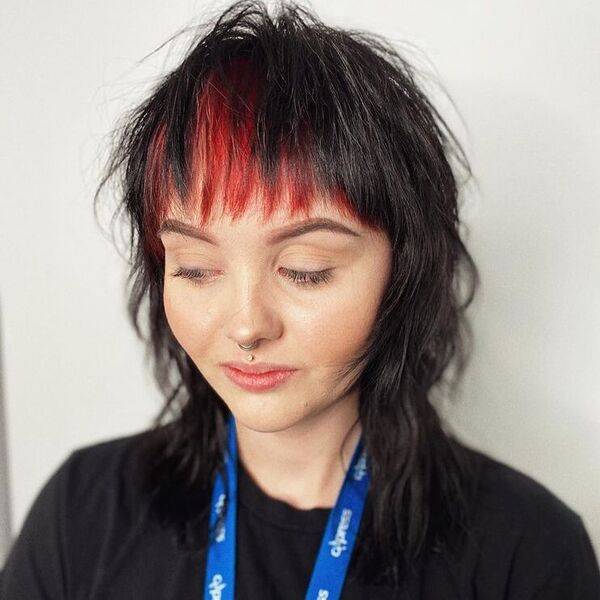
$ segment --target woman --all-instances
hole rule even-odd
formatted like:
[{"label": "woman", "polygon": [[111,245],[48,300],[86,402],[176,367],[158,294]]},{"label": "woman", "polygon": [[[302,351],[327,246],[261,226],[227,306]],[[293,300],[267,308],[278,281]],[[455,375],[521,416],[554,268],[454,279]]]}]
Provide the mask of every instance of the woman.
[{"label": "woman", "polygon": [[477,286],[477,270],[460,238],[458,212],[459,174],[471,175],[462,148],[419,86],[413,67],[378,37],[327,27],[304,9],[290,3],[273,19],[261,2],[237,2],[195,41],[181,64],[126,118],[98,192],[115,176],[121,184],[122,208],[131,227],[131,318],[148,349],[166,404],[150,430],[76,450],[49,480],[32,507],[8,559],[0,583],[2,599],[252,598],[599,599],[599,567],[581,518],[536,481],[456,440],[438,416],[433,401],[449,394],[466,366],[468,330],[464,315]]}]

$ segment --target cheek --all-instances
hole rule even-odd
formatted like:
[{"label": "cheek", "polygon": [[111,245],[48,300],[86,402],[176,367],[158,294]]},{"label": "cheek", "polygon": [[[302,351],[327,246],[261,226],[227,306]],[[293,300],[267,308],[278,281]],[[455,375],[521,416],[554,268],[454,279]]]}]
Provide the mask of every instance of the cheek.
[{"label": "cheek", "polygon": [[312,365],[335,366],[346,364],[364,349],[374,325],[382,298],[390,279],[392,259],[391,246],[384,240],[382,246],[358,263],[342,286],[335,293],[325,295],[312,315],[307,317],[302,346]]},{"label": "cheek", "polygon": [[170,328],[174,336],[182,347],[191,357],[202,352],[203,348],[208,346],[211,340],[212,325],[214,320],[212,308],[198,302],[197,295],[176,293],[172,287],[165,285],[163,296],[165,315]]},{"label": "cheek", "polygon": [[300,347],[304,349],[308,359],[314,366],[334,366],[346,363],[363,348],[373,327],[379,303],[379,292],[376,296],[373,289],[365,290],[363,286],[356,286],[346,292],[323,298],[318,307],[299,322],[298,333]]}]

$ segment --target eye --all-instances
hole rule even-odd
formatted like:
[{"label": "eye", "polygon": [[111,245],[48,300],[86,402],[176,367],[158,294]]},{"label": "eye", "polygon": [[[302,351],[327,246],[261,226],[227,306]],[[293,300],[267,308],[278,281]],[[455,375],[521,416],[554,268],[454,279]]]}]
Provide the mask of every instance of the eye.
[{"label": "eye", "polygon": [[193,283],[198,284],[202,283],[206,278],[208,272],[204,270],[198,269],[190,269],[183,267],[179,267],[175,272],[171,273],[171,277],[181,277],[192,280]]},{"label": "eye", "polygon": [[[315,286],[329,282],[332,276],[333,269],[331,268],[318,271],[301,271],[284,268],[279,269],[284,273],[284,276],[291,280],[296,284],[303,287]],[[179,267],[175,272],[171,273],[171,277],[181,277],[192,280],[193,284],[202,284],[207,278],[208,271],[200,269],[190,269],[183,267]]]},{"label": "eye", "polygon": [[299,271],[285,268],[281,268],[285,275],[287,277],[300,286],[313,286],[326,283],[331,280],[333,268],[331,268],[320,271]]}]

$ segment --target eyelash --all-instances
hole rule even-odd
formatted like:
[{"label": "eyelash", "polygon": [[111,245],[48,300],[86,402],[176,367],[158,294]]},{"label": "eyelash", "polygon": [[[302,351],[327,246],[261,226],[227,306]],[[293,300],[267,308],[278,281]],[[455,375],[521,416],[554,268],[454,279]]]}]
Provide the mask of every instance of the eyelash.
[{"label": "eyelash", "polygon": [[[332,276],[332,268],[319,271],[299,271],[281,268],[286,274],[285,276],[301,287],[310,287],[328,283]],[[174,277],[181,277],[192,280],[196,285],[201,285],[206,276],[206,271],[198,269],[188,269],[184,267],[180,267],[170,276]]]}]

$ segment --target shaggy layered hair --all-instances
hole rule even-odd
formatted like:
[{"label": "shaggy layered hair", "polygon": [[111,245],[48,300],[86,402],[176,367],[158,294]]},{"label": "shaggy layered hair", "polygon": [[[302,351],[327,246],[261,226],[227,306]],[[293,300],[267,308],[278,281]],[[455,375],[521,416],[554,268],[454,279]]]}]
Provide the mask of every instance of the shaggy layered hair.
[{"label": "shaggy layered hair", "polygon": [[164,250],[157,233],[170,207],[175,206],[205,223],[218,208],[234,217],[243,214],[252,199],[261,198],[265,219],[287,199],[291,216],[308,210],[317,196],[368,226],[387,232],[393,251],[392,274],[366,347],[346,371],[358,373],[351,384],[360,388],[360,419],[370,467],[370,488],[353,559],[365,581],[397,584],[431,552],[456,550],[468,531],[474,476],[468,448],[456,439],[435,409],[435,396],[451,395],[465,368],[472,336],[464,314],[478,286],[478,271],[461,239],[458,206],[461,173],[466,181],[473,176],[463,150],[419,83],[419,73],[390,43],[375,34],[326,26],[308,10],[294,3],[281,4],[273,17],[262,2],[244,1],[235,3],[200,29],[180,64],[160,80],[146,100],[129,112],[115,131],[114,144],[95,198],[96,208],[102,188],[116,181],[120,203],[112,222],[123,217],[129,228],[129,313],[136,332],[143,341],[165,404],[147,432],[142,482],[151,512],[162,522],[174,526],[182,543],[206,520],[212,482],[223,464],[229,410],[176,340],[167,323],[163,304]]}]

